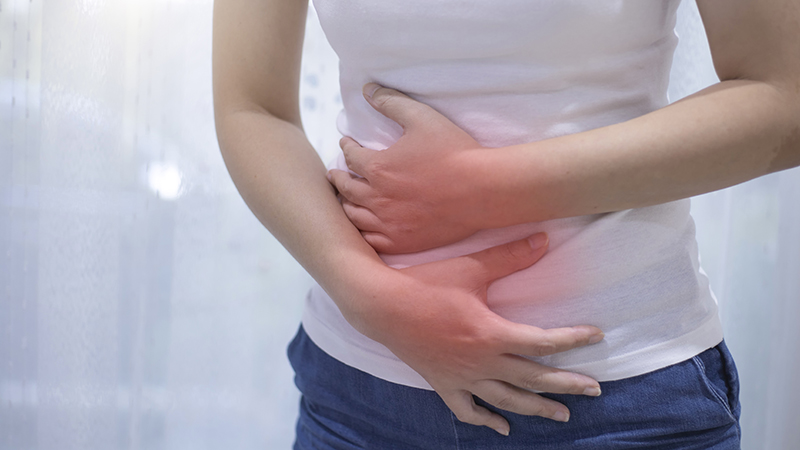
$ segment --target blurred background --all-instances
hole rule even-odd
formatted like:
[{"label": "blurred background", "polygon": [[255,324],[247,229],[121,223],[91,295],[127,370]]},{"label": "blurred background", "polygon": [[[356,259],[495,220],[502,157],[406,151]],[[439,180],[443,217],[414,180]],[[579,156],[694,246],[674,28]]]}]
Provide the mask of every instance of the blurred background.
[{"label": "blurred background", "polygon": [[[211,91],[211,0],[0,0],[0,450],[140,449],[290,449],[298,397],[284,350],[298,326],[303,300],[312,280],[249,212],[225,171],[214,132]],[[738,362],[742,383],[744,449],[800,449],[800,385],[794,381],[800,369],[800,172],[797,168],[692,200],[703,264],[720,303],[727,341]],[[333,124],[339,108],[337,64],[311,9],[304,51],[301,100],[305,131],[326,162],[334,155],[339,136]],[[680,7],[678,30],[681,40],[673,68],[670,97],[674,101],[716,81],[695,3],[687,0]]]}]

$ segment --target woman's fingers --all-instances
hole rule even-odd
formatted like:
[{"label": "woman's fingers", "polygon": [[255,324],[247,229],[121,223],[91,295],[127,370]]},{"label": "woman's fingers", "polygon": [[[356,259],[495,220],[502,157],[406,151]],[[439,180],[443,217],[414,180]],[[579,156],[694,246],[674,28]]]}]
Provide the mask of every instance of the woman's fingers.
[{"label": "woman's fingers", "polygon": [[603,332],[597,327],[586,325],[549,329],[544,329],[508,321],[506,326],[497,328],[502,334],[501,339],[506,344],[506,348],[509,353],[527,356],[546,356],[599,342],[604,338]]},{"label": "woman's fingers", "polygon": [[493,380],[485,380],[476,384],[474,394],[490,404],[500,409],[522,415],[538,416],[562,422],[567,422],[570,414],[569,409],[562,404],[529,391],[501,382]]},{"label": "woman's fingers", "polygon": [[478,426],[486,426],[493,429],[503,435],[508,436],[510,427],[507,421],[501,416],[475,403],[472,395],[469,391],[462,390],[447,392],[441,392],[437,392],[459,421]]},{"label": "woman's fingers", "polygon": [[365,148],[360,145],[353,139],[349,137],[343,137],[339,142],[340,148],[342,149],[346,164],[349,169],[363,177],[367,177],[368,173],[368,164],[378,153],[378,151]]},{"label": "woman's fingers", "polygon": [[348,172],[336,169],[333,169],[328,172],[328,177],[330,182],[337,190],[342,197],[353,203],[360,205],[366,205],[370,196],[370,187],[368,182],[364,179],[356,176]]},{"label": "woman's fingers", "polygon": [[590,377],[583,375],[545,366],[515,355],[507,355],[507,360],[501,365],[494,368],[494,373],[490,374],[494,378],[504,381],[509,384],[523,389],[549,393],[578,395],[599,396],[601,392],[599,383]]},{"label": "woman's fingers", "polygon": [[394,242],[384,234],[379,232],[361,231],[361,234],[365,241],[375,250],[380,253],[397,253]]},{"label": "woman's fingers", "polygon": [[538,416],[562,422],[568,422],[570,414],[569,409],[562,404],[534,393],[500,381],[492,380],[485,380],[475,383],[472,393],[465,390],[446,392],[437,392],[459,421],[478,426],[486,426],[506,436],[509,434],[510,427],[506,419],[490,410],[475,403],[473,394],[499,409],[521,415]]},{"label": "woman's fingers", "polygon": [[384,228],[380,220],[372,211],[367,208],[355,204],[345,198],[343,198],[341,203],[344,211],[349,220],[360,230],[362,231],[381,232]]},{"label": "woman's fingers", "polygon": [[528,238],[500,245],[478,252],[461,257],[456,259],[461,267],[458,269],[471,279],[483,285],[487,285],[496,280],[533,265],[537,261],[547,252],[548,238],[545,233],[538,233]]},{"label": "woman's fingers", "polygon": [[374,83],[369,83],[363,87],[364,98],[369,102],[372,107],[385,116],[399,124],[404,130],[416,124],[431,125],[431,122],[435,122],[440,119],[448,120],[428,105],[417,101],[399,91],[393,89],[380,86]]}]

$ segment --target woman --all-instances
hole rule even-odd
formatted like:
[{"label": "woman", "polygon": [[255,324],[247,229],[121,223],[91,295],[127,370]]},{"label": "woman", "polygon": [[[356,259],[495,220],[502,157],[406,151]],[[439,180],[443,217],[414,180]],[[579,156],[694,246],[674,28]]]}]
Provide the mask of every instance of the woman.
[{"label": "woman", "polygon": [[793,1],[704,0],[699,3],[721,83],[668,107],[664,93],[675,41],[672,32],[677,1],[597,0],[442,3],[422,2],[318,2],[317,9],[328,38],[341,59],[343,158],[328,177],[341,195],[341,205],[326,178],[326,170],[302,132],[297,99],[299,67],[306,4],[292,0],[229,0],[215,3],[214,80],[218,135],[227,166],[248,206],[321,285],[310,294],[301,331],[289,350],[303,396],[296,448],[738,448],[736,372],[723,343],[714,301],[699,269],[687,198],[800,164],[800,7]]}]

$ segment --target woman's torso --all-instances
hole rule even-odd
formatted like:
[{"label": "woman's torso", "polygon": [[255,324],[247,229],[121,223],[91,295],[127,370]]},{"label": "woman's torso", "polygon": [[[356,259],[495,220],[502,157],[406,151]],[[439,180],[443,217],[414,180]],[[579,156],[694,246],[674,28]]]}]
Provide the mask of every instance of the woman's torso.
[{"label": "woman's torso", "polygon": [[[678,0],[564,0],[454,1],[318,0],[314,3],[327,37],[340,58],[340,81],[344,108],[338,122],[339,130],[369,148],[384,149],[402,135],[400,127],[371,108],[362,97],[361,86],[371,81],[400,90],[438,110],[488,148],[535,141],[588,130],[637,117],[667,104],[666,92],[673,51],[677,41],[673,28]],[[699,267],[688,199],[652,207],[485,230],[460,242],[421,253],[383,256],[388,265],[402,267],[458,256],[546,230],[550,237],[550,251],[538,264],[493,283],[489,291],[489,307],[511,320],[547,328],[591,323],[603,329],[607,337],[599,344],[539,359],[546,364],[586,373],[603,381],[638,375],[687,359],[722,340],[715,303]],[[315,288],[310,295],[304,318],[305,328],[316,343],[335,358],[385,379],[422,388],[428,385],[387,350],[351,329],[322,289]],[[341,157],[336,165],[345,168]]]}]

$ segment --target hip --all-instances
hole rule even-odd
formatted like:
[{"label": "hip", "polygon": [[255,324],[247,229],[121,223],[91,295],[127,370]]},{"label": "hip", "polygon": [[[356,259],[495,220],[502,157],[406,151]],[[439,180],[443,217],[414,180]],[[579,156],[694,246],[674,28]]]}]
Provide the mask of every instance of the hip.
[{"label": "hip", "polygon": [[740,449],[738,378],[733,360],[723,342],[684,361],[640,376],[602,383],[603,396],[595,398],[579,396],[543,394],[565,404],[572,411],[569,423],[499,411],[511,424],[511,436],[504,437],[485,427],[477,427],[458,422],[435,392],[397,384],[380,379],[342,363],[328,355],[316,346],[301,328],[289,349],[289,357],[296,373],[295,381],[302,394],[295,449],[493,449],[614,449],[637,448],[668,449]]}]

